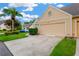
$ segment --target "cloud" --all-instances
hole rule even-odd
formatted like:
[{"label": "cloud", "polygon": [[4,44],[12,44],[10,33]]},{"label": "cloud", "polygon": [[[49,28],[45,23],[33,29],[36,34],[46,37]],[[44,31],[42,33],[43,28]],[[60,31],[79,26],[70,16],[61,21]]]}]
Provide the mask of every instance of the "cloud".
[{"label": "cloud", "polygon": [[35,3],[34,3],[28,3],[23,6],[28,7],[35,7],[39,5]]},{"label": "cloud", "polygon": [[[2,16],[1,18],[0,16],[0,20],[6,20],[12,18],[9,16]],[[0,10],[0,14],[4,14],[3,9],[6,8],[7,9],[9,7],[4,6],[6,7],[1,8]]]},{"label": "cloud", "polygon": [[24,22],[29,21],[35,19],[39,17],[38,15],[33,15],[27,14],[23,12],[20,13],[24,16],[22,17],[20,17],[16,16],[16,17],[19,21]]},{"label": "cloud", "polygon": [[7,9],[9,7],[4,6],[6,7],[3,7],[3,9]]},{"label": "cloud", "polygon": [[22,17],[24,17],[27,15],[23,12],[20,13],[24,16]]},{"label": "cloud", "polygon": [[7,9],[9,7],[4,6],[6,7],[4,7],[0,9],[0,14],[1,12],[4,13],[2,11],[4,10],[2,9]]},{"label": "cloud", "polygon": [[59,4],[57,3],[52,3],[55,4]]},{"label": "cloud", "polygon": [[29,7],[34,7],[39,5],[35,3],[9,3],[9,5],[7,6],[12,7],[22,7],[20,6]]},{"label": "cloud", "polygon": [[38,15],[34,15],[26,14],[24,12],[20,13],[24,16],[23,17],[32,19],[40,17]]},{"label": "cloud", "polygon": [[61,8],[65,6],[62,4],[57,4],[59,5],[55,5],[59,8]]},{"label": "cloud", "polygon": [[21,22],[26,22],[31,20],[33,19],[23,17],[23,18],[16,16],[16,19]]},{"label": "cloud", "polygon": [[22,3],[9,3],[8,7],[19,7],[25,5]]},{"label": "cloud", "polygon": [[38,5],[39,4],[31,3],[29,4],[25,4],[24,7],[28,7],[22,11],[33,11],[34,7],[37,7]]},{"label": "cloud", "polygon": [[23,10],[24,11],[33,11],[33,7],[29,7]]},{"label": "cloud", "polygon": [[37,7],[39,5],[35,3],[11,3],[7,6],[12,7],[25,7],[27,8],[22,11],[33,11],[34,7]]},{"label": "cloud", "polygon": [[38,18],[40,16],[36,15],[31,15],[33,19],[34,18]]},{"label": "cloud", "polygon": [[4,16],[6,17],[3,16],[1,17],[0,18],[2,20],[7,20],[11,18],[11,16]]},{"label": "cloud", "polygon": [[32,19],[27,18],[23,18],[23,19],[19,21],[24,22],[32,20]]},{"label": "cloud", "polygon": [[[55,3],[42,3],[43,5],[47,5],[47,4],[50,5]],[[41,3],[40,3],[41,4]]]},{"label": "cloud", "polygon": [[0,14],[4,14],[3,13],[0,9]]},{"label": "cloud", "polygon": [[36,15],[32,15],[28,14],[24,17],[33,19],[35,18],[38,18],[40,16]]}]

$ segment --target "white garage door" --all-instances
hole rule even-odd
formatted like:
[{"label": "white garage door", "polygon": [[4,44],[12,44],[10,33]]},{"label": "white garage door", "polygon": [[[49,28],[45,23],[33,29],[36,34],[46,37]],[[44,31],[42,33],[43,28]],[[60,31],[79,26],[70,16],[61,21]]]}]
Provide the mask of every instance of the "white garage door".
[{"label": "white garage door", "polygon": [[40,34],[49,35],[61,36],[65,36],[65,22],[62,22],[58,23],[48,24],[44,25],[46,24],[42,24],[39,28],[39,32]]}]

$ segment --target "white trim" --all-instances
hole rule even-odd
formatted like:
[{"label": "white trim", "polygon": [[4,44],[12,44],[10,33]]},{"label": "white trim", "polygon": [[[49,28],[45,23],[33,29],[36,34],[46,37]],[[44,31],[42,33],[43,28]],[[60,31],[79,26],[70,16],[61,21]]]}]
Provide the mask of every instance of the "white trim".
[{"label": "white trim", "polygon": [[64,13],[68,15],[72,16],[72,15],[60,9],[50,5],[51,6],[48,6],[56,9],[63,13]]},{"label": "white trim", "polygon": [[77,20],[75,20],[75,37],[77,37]]},{"label": "white trim", "polygon": [[[54,18],[47,21],[58,20],[64,19],[69,17],[68,16],[66,17],[62,17]],[[47,18],[48,18],[48,17],[47,16]]]},{"label": "white trim", "polygon": [[36,25],[38,20],[37,18],[34,23],[30,26],[31,28],[31,26],[36,27],[35,23]]},{"label": "white trim", "polygon": [[67,23],[67,20],[65,18],[65,37],[67,34],[67,25],[66,27]]},{"label": "white trim", "polygon": [[72,16],[70,16],[70,31],[72,37]]},{"label": "white trim", "polygon": [[[45,22],[45,23],[48,22],[53,22],[54,21],[61,22],[61,20],[66,19],[66,21],[68,17],[60,17],[62,18],[58,17],[60,18],[54,18],[52,21],[52,17],[50,20],[42,21],[42,23]],[[38,19],[38,21],[39,21],[39,20]]]}]

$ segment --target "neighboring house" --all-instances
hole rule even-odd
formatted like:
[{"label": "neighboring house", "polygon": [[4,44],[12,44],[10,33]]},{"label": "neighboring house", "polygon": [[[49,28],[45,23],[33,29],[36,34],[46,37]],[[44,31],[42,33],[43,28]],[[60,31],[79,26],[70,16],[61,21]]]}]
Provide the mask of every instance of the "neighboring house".
[{"label": "neighboring house", "polygon": [[22,25],[23,27],[21,28],[26,30],[29,29],[31,25],[35,22],[35,18],[34,20],[32,20],[28,22],[26,22],[23,24]]},{"label": "neighboring house", "polygon": [[0,21],[0,30],[7,29],[5,30],[10,30],[10,27],[6,25],[5,25],[4,21]]},{"label": "neighboring house", "polygon": [[24,24],[24,28],[26,29],[30,29],[28,28],[33,24],[29,23],[31,24]]},{"label": "neighboring house", "polygon": [[[72,16],[74,15],[68,12],[64,11],[63,12],[63,8],[62,10],[57,8],[53,6],[49,6],[48,8],[41,18],[35,21],[31,27],[37,27],[38,29],[39,34],[47,35],[51,36],[50,35],[54,36],[52,35],[57,36],[73,36],[78,37],[79,35],[79,16],[77,15]],[[74,12],[75,14],[75,11]]]},{"label": "neighboring house", "polygon": [[29,28],[32,24],[33,23],[23,23],[21,24],[22,26],[22,30],[28,30]]}]

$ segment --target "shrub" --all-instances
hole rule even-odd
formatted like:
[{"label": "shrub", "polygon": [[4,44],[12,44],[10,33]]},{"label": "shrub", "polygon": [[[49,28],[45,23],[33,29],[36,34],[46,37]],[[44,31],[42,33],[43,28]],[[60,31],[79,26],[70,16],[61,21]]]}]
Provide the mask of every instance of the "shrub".
[{"label": "shrub", "polygon": [[13,31],[12,34],[19,34],[19,32],[17,31]]},{"label": "shrub", "polygon": [[0,31],[2,31],[1,28]]},{"label": "shrub", "polygon": [[4,35],[10,35],[15,34],[19,34],[19,32],[17,31],[12,31],[14,32],[9,31],[4,33],[6,34]]},{"label": "shrub", "polygon": [[5,35],[11,35],[13,33],[9,32],[5,32]]},{"label": "shrub", "polygon": [[37,35],[38,33],[38,29],[36,28],[29,28],[29,34],[32,35]]},{"label": "shrub", "polygon": [[6,29],[3,29],[3,31],[6,31]]},{"label": "shrub", "polygon": [[75,37],[69,37],[65,36],[65,39],[75,39]]}]

